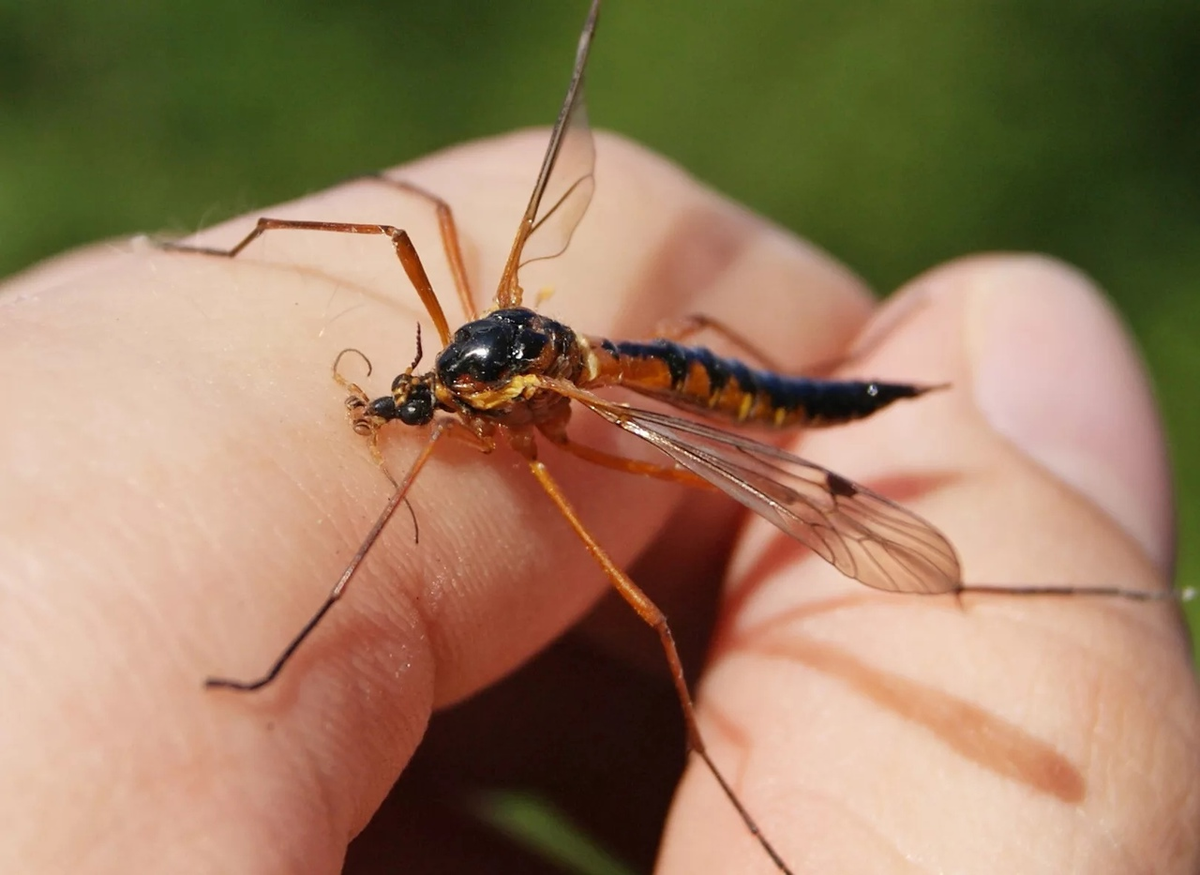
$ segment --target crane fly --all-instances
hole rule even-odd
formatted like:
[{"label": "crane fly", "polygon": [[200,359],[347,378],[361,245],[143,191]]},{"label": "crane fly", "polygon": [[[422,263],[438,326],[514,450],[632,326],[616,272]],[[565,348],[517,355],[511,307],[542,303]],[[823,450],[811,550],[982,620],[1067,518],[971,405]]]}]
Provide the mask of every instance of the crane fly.
[{"label": "crane fly", "polygon": [[[831,471],[782,450],[724,430],[710,421],[771,427],[829,426],[865,418],[899,400],[915,398],[936,387],[887,382],[804,378],[750,366],[682,342],[699,328],[710,328],[745,346],[736,333],[714,321],[698,317],[672,333],[639,343],[587,336],[522,305],[521,267],[562,253],[587,209],[594,187],[594,146],[584,102],[584,75],[601,0],[593,0],[579,40],[572,76],[531,195],[518,227],[490,309],[478,313],[471,293],[456,226],[448,203],[404,180],[382,180],[432,203],[466,324],[453,333],[419,256],[405,230],[388,225],[261,218],[243,239],[229,250],[163,242],[165,249],[233,258],[266,231],[297,230],[386,236],[435,327],[441,347],[432,370],[417,373],[422,354],[419,329],[416,359],[394,380],[389,394],[373,399],[338,371],[345,349],[334,362],[334,379],[347,391],[346,408],[355,431],[367,437],[376,460],[387,471],[377,444],[381,430],[392,421],[428,430],[427,440],[323,603],[262,676],[251,680],[209,677],[207,687],[253,692],[271,683],[340,598],[442,438],[455,437],[489,453],[505,442],[525,460],[531,473],[618,592],[660,638],[684,718],[688,749],[702,761],[753,836],[781,873],[791,871],[707,751],[673,637],[664,614],[595,540],[537,454],[537,436],[590,462],[624,472],[721,490],[813,551],[845,575],[877,590],[915,594],[955,594],[968,591],[1019,594],[1086,594],[1151,600],[1167,594],[1107,587],[1024,587],[964,585],[955,548],[932,524],[886,498]],[[665,454],[669,464],[653,464],[579,445],[566,433],[573,401]],[[686,418],[614,402],[594,390],[617,385],[707,419]]]}]

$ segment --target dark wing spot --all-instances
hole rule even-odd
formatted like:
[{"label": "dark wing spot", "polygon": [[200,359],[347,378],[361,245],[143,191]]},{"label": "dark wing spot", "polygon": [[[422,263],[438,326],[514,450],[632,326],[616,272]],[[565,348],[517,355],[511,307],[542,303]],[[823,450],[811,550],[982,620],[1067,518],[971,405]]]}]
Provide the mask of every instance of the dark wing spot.
[{"label": "dark wing spot", "polygon": [[853,482],[833,472],[826,472],[826,481],[829,492],[836,498],[851,498],[858,494],[858,490]]}]

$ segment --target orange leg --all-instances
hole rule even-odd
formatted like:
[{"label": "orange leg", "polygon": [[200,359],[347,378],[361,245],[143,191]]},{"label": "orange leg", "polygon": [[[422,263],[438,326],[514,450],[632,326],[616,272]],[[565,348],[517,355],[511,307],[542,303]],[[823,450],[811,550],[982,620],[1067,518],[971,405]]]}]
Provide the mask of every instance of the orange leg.
[{"label": "orange leg", "polygon": [[532,473],[583,543],[588,552],[600,566],[614,587],[646,624],[653,628],[660,638],[683,714],[689,749],[699,757],[713,776],[747,827],[781,871],[790,875],[790,871],[780,856],[758,827],[706,750],[700,731],[693,701],[688,688],[676,646],[665,616],[649,597],[615,564],[586,528],[543,464],[534,458],[527,461]]},{"label": "orange leg", "polygon": [[854,345],[843,354],[826,360],[808,365],[803,370],[804,374],[817,377],[826,377],[843,368],[850,366],[868,357],[884,344],[893,334],[926,305],[928,299],[923,297],[909,303],[887,321],[876,324],[871,332],[860,336]]},{"label": "orange leg", "polygon": [[210,676],[204,683],[207,688],[221,688],[239,691],[254,691],[266,686],[278,676],[289,660],[342,595],[386,525],[401,503],[405,503],[407,494],[419,473],[430,458],[438,440],[452,429],[466,430],[457,420],[445,419],[435,425],[424,447],[398,485],[350,561],[321,606],[284,649],[273,664],[261,677],[248,681]]},{"label": "orange leg", "polygon": [[716,490],[713,486],[702,478],[685,469],[676,466],[662,465],[630,459],[592,448],[573,441],[562,431],[549,431],[543,427],[542,432],[558,447],[588,462],[622,472],[674,482],[697,488]]},{"label": "orange leg", "polygon": [[390,225],[363,223],[326,222],[260,218],[253,230],[234,246],[227,249],[197,246],[166,241],[158,242],[158,246],[165,250],[230,258],[234,258],[251,243],[269,230],[302,230],[341,233],[382,235],[390,238],[398,258],[408,277],[435,325],[443,346],[449,343],[450,332],[446,318],[418,254],[407,232]]},{"label": "orange leg", "polygon": [[381,174],[366,174],[363,179],[372,180],[403,191],[425,200],[434,206],[444,250],[450,268],[466,321],[473,321],[479,317],[470,287],[457,228],[451,208],[446,201],[434,194],[410,182],[391,178]]},{"label": "orange leg", "polygon": [[[717,319],[701,314],[689,314],[680,318],[665,320],[657,325],[653,336],[682,343],[701,331],[710,330],[743,353],[754,359],[756,363],[779,373],[793,373],[793,369],[783,367],[776,361],[762,352],[744,335]],[[877,326],[875,330],[864,336],[845,354],[804,366],[799,372],[808,376],[825,377],[870,355],[925,305],[925,299],[920,299],[896,314],[894,318]]]},{"label": "orange leg", "polygon": [[757,364],[774,371],[786,372],[777,362],[763,353],[746,337],[720,320],[701,314],[689,314],[682,317],[662,321],[656,326],[653,337],[683,343],[700,331],[709,330],[721,337],[733,346],[755,360]]}]

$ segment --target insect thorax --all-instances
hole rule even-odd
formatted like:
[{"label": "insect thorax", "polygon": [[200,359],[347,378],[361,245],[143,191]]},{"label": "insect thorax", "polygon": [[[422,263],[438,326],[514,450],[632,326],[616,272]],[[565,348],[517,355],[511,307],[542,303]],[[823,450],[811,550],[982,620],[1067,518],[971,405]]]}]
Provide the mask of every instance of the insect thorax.
[{"label": "insect thorax", "polygon": [[567,402],[565,398],[538,388],[538,378],[554,378],[576,382],[583,369],[583,356],[574,331],[565,325],[524,308],[494,311],[481,319],[465,324],[456,331],[451,341],[436,359],[437,380],[461,406],[481,415],[504,420],[514,425],[540,421]]}]

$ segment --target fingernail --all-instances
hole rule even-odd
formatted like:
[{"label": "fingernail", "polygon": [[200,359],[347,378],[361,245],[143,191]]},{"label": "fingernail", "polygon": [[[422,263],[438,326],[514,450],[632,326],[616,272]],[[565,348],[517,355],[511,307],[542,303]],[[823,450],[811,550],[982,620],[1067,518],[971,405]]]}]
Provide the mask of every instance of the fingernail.
[{"label": "fingernail", "polygon": [[1159,568],[1170,569],[1173,553],[1171,486],[1161,425],[1143,363],[1114,311],[1086,278],[1064,265],[1047,258],[1023,256],[989,262],[983,269],[968,316],[976,403],[995,430],[1059,478],[1095,503],[1136,539]]}]

